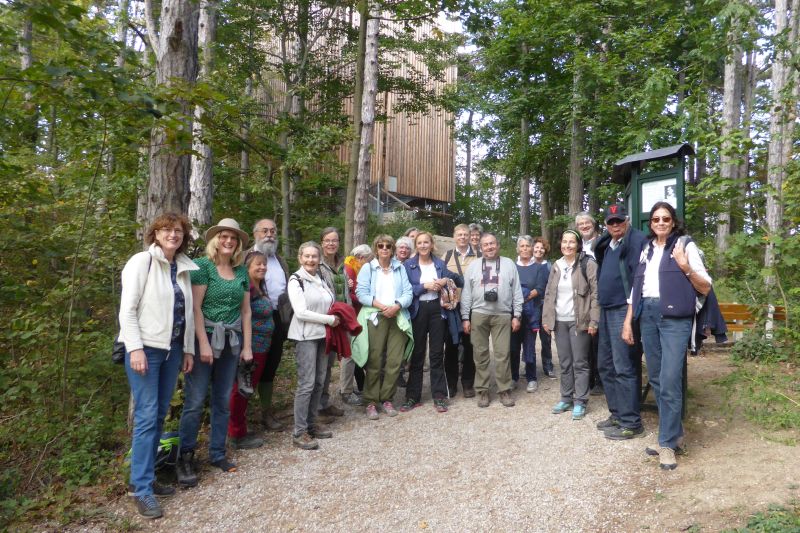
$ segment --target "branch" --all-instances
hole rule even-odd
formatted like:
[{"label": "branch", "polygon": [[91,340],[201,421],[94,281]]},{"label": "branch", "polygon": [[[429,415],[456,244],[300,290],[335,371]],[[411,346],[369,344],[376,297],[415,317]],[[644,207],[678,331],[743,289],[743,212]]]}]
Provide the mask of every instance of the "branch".
[{"label": "branch", "polygon": [[376,16],[369,16],[370,19],[375,19],[392,22],[409,22],[433,18],[439,13],[436,11],[431,11],[431,12],[421,15],[413,17],[395,19],[391,18]]},{"label": "branch", "polygon": [[158,35],[153,17],[152,4],[152,0],[145,0],[145,19],[147,31],[150,37],[150,45],[157,59],[160,57],[160,53],[158,41]]},{"label": "branch", "polygon": [[133,23],[129,21],[126,25],[135,32],[140,39],[144,42],[146,46],[150,47],[153,51],[153,47],[148,36],[141,32],[141,30]]}]

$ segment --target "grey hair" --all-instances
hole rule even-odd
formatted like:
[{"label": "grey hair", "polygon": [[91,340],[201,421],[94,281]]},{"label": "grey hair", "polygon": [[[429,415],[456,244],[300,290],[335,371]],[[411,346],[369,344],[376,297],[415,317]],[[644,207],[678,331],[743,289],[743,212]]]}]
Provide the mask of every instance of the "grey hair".
[{"label": "grey hair", "polygon": [[478,223],[471,223],[470,225],[469,223],[469,228],[470,232],[477,231],[483,235],[484,231],[482,225]]},{"label": "grey hair", "polygon": [[360,244],[352,249],[351,255],[355,257],[368,257],[374,254],[370,246],[366,244]]},{"label": "grey hair", "polygon": [[397,248],[401,246],[402,245],[406,245],[409,249],[413,251],[415,248],[414,244],[410,237],[403,236],[403,237],[398,238],[395,244],[395,248]]},{"label": "grey hair", "polygon": [[529,235],[522,235],[517,238],[517,245],[519,245],[521,241],[522,242],[526,242],[532,247],[534,243],[533,238]]},{"label": "grey hair", "polygon": [[590,219],[595,229],[598,225],[596,220],[589,212],[583,211],[576,214],[575,219],[575,224],[577,225],[580,220],[583,219]]},{"label": "grey hair", "polygon": [[273,219],[267,218],[261,218],[263,219],[258,219],[254,224],[252,230],[253,234],[255,232],[260,222],[265,221],[273,222],[272,223],[276,228],[277,230],[277,225]]},{"label": "grey hair", "polygon": [[302,260],[301,259],[303,251],[307,248],[315,248],[318,252],[320,259],[322,258],[322,250],[320,246],[317,242],[313,241],[306,241],[299,246],[298,251],[298,260]]}]

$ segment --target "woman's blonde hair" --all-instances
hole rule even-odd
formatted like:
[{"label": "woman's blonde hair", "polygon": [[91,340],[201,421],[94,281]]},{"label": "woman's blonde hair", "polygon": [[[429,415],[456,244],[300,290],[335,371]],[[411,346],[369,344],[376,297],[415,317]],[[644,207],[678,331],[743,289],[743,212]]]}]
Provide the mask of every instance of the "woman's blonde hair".
[{"label": "woman's blonde hair", "polygon": [[434,236],[430,232],[426,231],[420,231],[414,240],[414,247],[416,250],[416,242],[420,236],[426,236],[430,239],[431,243],[431,248],[430,253],[432,257],[437,254]]},{"label": "woman's blonde hair", "polygon": [[[217,263],[219,244],[219,234],[223,232],[221,231],[210,239],[206,245],[205,251],[207,256],[212,262]],[[240,238],[235,232],[228,230],[222,230],[225,231],[229,231],[235,235],[237,239],[237,246],[231,258],[231,266],[236,267],[242,265],[244,261],[243,244]]]}]

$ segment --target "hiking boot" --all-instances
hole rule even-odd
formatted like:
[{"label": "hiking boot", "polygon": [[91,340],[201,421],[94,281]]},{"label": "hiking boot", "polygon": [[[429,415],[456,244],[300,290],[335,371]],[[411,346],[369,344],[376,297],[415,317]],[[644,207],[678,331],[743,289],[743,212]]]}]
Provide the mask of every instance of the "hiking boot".
[{"label": "hiking boot", "polygon": [[319,414],[335,417],[340,417],[344,415],[344,411],[340,408],[333,404],[331,404],[325,408],[318,410]]},{"label": "hiking boot", "polygon": [[[646,447],[645,453],[650,456],[659,456],[660,454],[659,452],[660,448],[654,447]],[[674,454],[677,456],[682,456],[687,454],[685,447],[678,446],[674,450]]]},{"label": "hiking boot", "polygon": [[566,411],[569,411],[573,409],[573,404],[568,402],[560,401],[550,410],[554,414],[560,414]]},{"label": "hiking boot", "polygon": [[394,407],[392,403],[393,402],[387,400],[387,401],[383,402],[382,407],[387,416],[392,417],[398,416],[398,412]]},{"label": "hiking boot", "polygon": [[398,411],[403,412],[408,412],[412,410],[417,407],[419,407],[422,405],[421,402],[416,401],[412,399],[406,399]]},{"label": "hiking boot", "polygon": [[[154,480],[151,486],[152,487],[153,495],[161,497],[169,496],[174,495],[176,491],[174,487],[170,485],[164,485]],[[129,483],[128,487],[128,491],[127,495],[130,497],[135,497],[135,489],[133,485]]]},{"label": "hiking boot", "polygon": [[526,391],[527,393],[531,393],[535,392],[538,388],[538,382],[536,381],[531,381],[527,383]]},{"label": "hiking boot", "polygon": [[444,413],[448,411],[447,404],[446,400],[443,398],[436,398],[438,399],[434,399],[434,406],[435,410],[439,413]]},{"label": "hiking boot", "polygon": [[308,433],[312,437],[316,439],[325,439],[334,437],[332,431],[325,426],[321,424],[316,424],[312,427],[309,427]]},{"label": "hiking boot", "polygon": [[614,417],[610,415],[607,419],[601,421],[596,424],[596,428],[599,430],[604,431],[619,427],[619,422]]},{"label": "hiking boot", "polygon": [[262,425],[266,430],[275,432],[284,430],[284,425],[276,418],[271,410],[263,411],[262,418]]},{"label": "hiking boot", "polygon": [[252,375],[255,368],[255,363],[254,359],[249,361],[240,361],[238,366],[237,377],[238,391],[241,396],[249,399],[254,394],[254,390],[252,382]]},{"label": "hiking boot", "polygon": [[304,432],[299,435],[293,437],[292,441],[294,446],[306,450],[314,450],[320,448],[318,443],[308,432]]},{"label": "hiking boot", "polygon": [[363,405],[363,399],[359,396],[353,392],[349,394],[341,394],[342,402],[349,405],[355,406],[359,406]]},{"label": "hiking boot", "polygon": [[478,391],[478,400],[477,404],[479,408],[484,408],[488,407],[490,403],[489,392],[487,391]]},{"label": "hiking boot", "polygon": [[574,405],[572,412],[572,420],[580,420],[584,418],[586,413],[586,406],[582,405]]},{"label": "hiking boot", "polygon": [[194,451],[188,451],[186,452],[180,453],[176,466],[176,474],[179,485],[184,488],[193,487],[197,485],[197,476],[194,464]]},{"label": "hiking boot", "polygon": [[160,518],[164,515],[160,505],[153,495],[145,495],[143,496],[138,496],[134,497],[139,513],[144,517],[150,519]]},{"label": "hiking boot", "polygon": [[639,437],[643,437],[645,433],[643,427],[637,428],[628,428],[620,427],[612,428],[605,432],[604,437],[611,440],[627,440]]},{"label": "hiking boot", "polygon": [[229,436],[228,441],[232,448],[237,450],[254,449],[263,446],[265,440],[251,433],[247,433],[245,436],[237,438]]},{"label": "hiking boot", "polygon": [[464,398],[472,398],[476,396],[476,392],[474,388],[472,387],[463,387],[463,394]]},{"label": "hiking boot", "polygon": [[237,467],[235,463],[233,463],[226,458],[223,458],[217,461],[214,461],[210,463],[213,466],[218,468],[224,472],[228,473],[232,473],[237,471]]},{"label": "hiking boot", "polygon": [[371,403],[367,405],[366,410],[366,415],[369,420],[378,420],[379,416],[376,405],[373,403]]},{"label": "hiking boot", "polygon": [[659,451],[659,456],[660,468],[663,470],[673,470],[677,468],[677,464],[675,456],[675,452],[672,448],[666,447],[661,447]]},{"label": "hiking boot", "polygon": [[506,407],[511,407],[515,406],[515,401],[511,396],[510,391],[504,391],[499,394],[499,399],[502,405]]}]

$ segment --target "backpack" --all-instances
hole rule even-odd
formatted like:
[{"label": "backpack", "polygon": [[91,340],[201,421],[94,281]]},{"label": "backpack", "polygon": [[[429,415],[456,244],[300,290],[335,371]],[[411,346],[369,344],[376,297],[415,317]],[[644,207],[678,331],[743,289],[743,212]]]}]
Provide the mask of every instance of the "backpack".
[{"label": "backpack", "polygon": [[[279,313],[282,324],[288,328],[289,324],[290,324],[294,314],[290,299],[287,297],[285,301],[279,306]],[[298,282],[300,287],[304,292],[304,284],[302,279],[295,273],[290,275],[287,281],[287,292],[288,290],[288,282],[295,278]]]}]

